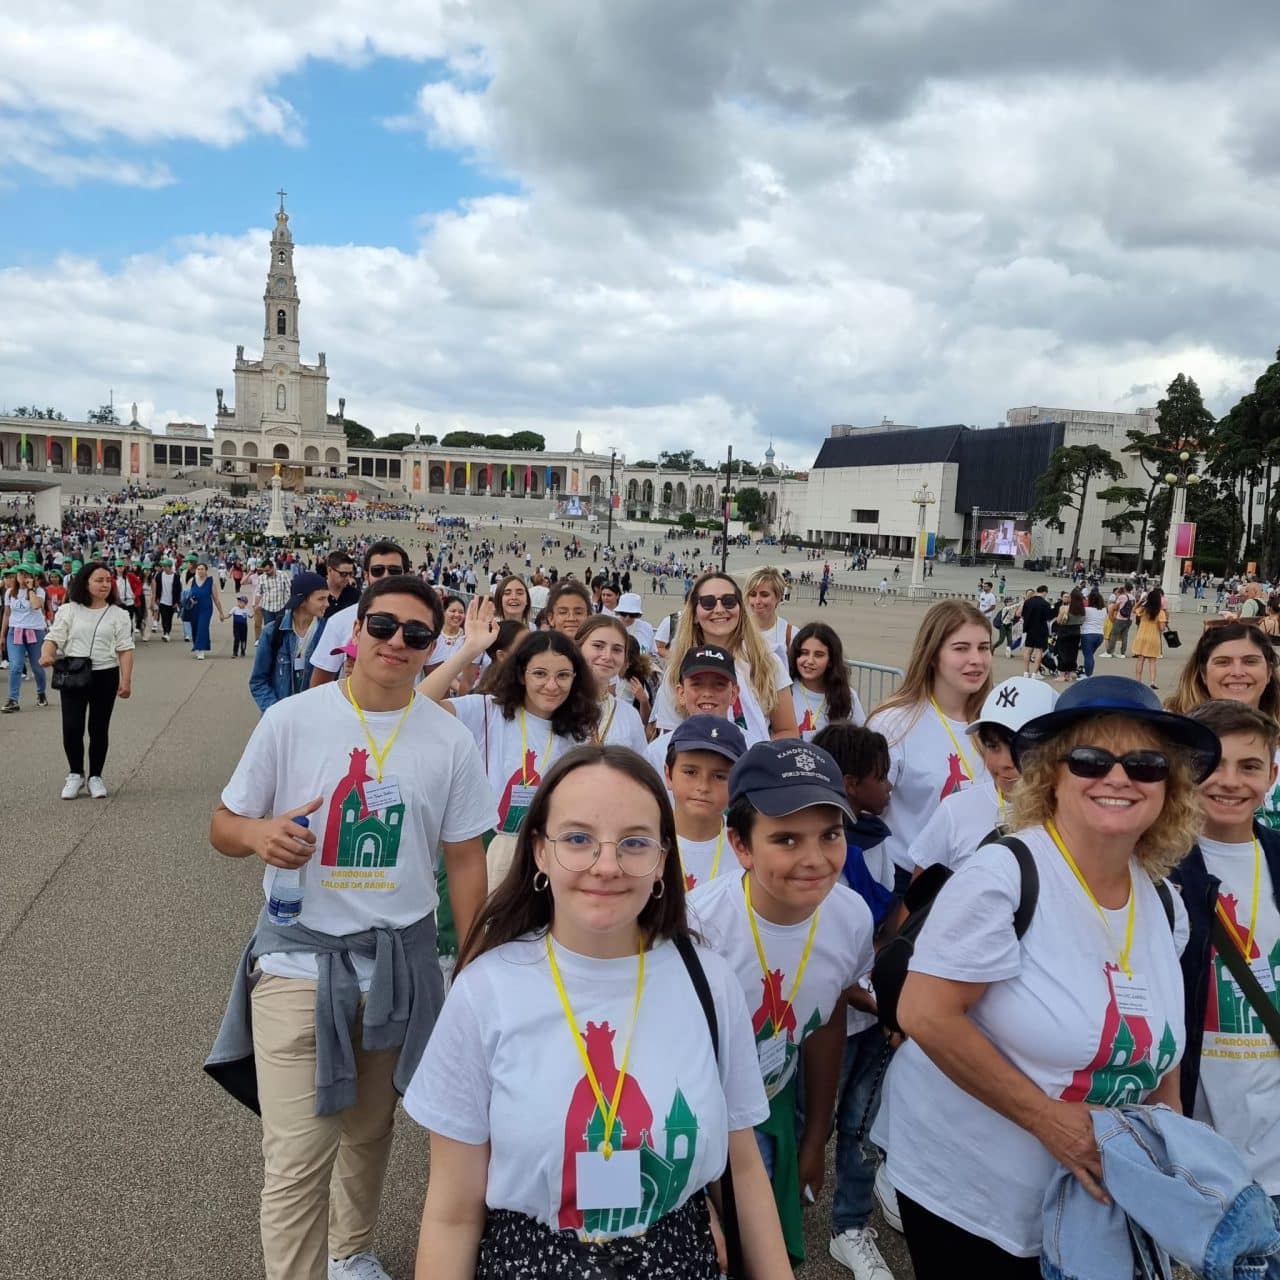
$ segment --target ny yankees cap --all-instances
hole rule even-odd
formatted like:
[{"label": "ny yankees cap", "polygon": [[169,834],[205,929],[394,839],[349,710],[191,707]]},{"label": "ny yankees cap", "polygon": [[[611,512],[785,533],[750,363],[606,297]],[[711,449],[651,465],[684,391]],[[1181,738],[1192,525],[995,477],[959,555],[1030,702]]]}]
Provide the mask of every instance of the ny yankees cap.
[{"label": "ny yankees cap", "polygon": [[673,732],[667,746],[668,755],[685,751],[708,750],[720,754],[735,763],[747,750],[744,736],[736,724],[723,718],[705,714],[696,714],[681,722]]},{"label": "ny yankees cap", "polygon": [[690,675],[703,672],[713,672],[724,676],[736,683],[737,677],[733,659],[727,650],[715,645],[700,645],[690,649],[685,655],[681,663],[679,674],[681,680]]},{"label": "ny yankees cap", "polygon": [[810,807],[833,804],[853,822],[856,818],[845,792],[842,774],[833,757],[824,749],[799,739],[757,741],[734,765],[729,780],[730,804],[744,797],[761,813],[770,817],[782,817]]},{"label": "ny yankees cap", "polygon": [[987,695],[978,718],[966,727],[966,734],[974,734],[985,724],[1000,725],[1015,733],[1033,718],[1047,714],[1053,710],[1057,699],[1057,693],[1045,683],[1028,677],[1012,677],[998,684]]}]

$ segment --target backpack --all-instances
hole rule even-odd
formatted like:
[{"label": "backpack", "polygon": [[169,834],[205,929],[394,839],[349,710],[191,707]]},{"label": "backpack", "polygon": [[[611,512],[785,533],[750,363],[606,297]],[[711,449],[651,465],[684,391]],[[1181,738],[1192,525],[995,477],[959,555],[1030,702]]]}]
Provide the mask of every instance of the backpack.
[{"label": "backpack", "polygon": [[1124,602],[1117,611],[1118,618],[1122,620],[1131,620],[1133,609],[1133,601],[1132,596],[1126,595]]},{"label": "backpack", "polygon": [[[898,933],[885,944],[876,955],[871,972],[871,980],[876,999],[880,1025],[891,1033],[903,1033],[897,1019],[899,1000],[918,937],[943,886],[952,877],[953,871],[939,863],[923,870],[907,889],[902,902],[909,912]],[[1001,844],[1012,852],[1018,864],[1021,882],[1021,895],[1013,916],[1015,936],[1022,940],[1034,918],[1039,892],[1039,873],[1032,853],[1024,841],[1012,836],[999,836],[994,832],[981,844]],[[1166,880],[1155,883],[1171,932],[1175,926],[1172,892]]]}]

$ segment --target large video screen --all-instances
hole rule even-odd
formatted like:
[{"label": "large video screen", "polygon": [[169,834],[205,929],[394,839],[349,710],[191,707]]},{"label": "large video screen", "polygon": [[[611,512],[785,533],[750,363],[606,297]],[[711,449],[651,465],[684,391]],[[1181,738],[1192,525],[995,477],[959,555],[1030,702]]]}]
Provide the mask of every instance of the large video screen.
[{"label": "large video screen", "polygon": [[979,518],[979,542],[981,554],[1027,558],[1031,556],[1031,531],[1029,521],[1010,518],[988,518]]}]

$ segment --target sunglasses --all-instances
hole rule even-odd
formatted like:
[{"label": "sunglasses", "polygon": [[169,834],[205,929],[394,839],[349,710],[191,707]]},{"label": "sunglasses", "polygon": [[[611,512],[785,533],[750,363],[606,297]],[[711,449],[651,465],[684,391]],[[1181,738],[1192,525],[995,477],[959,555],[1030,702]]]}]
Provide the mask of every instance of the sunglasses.
[{"label": "sunglasses", "polygon": [[368,568],[367,572],[369,577],[376,578],[380,578],[385,575],[391,576],[403,574],[405,572],[401,567],[393,566],[375,565]]},{"label": "sunglasses", "polygon": [[368,613],[363,621],[364,630],[373,638],[382,641],[391,640],[399,630],[403,629],[404,642],[408,648],[425,651],[435,640],[438,634],[425,623],[414,620],[403,622],[393,615],[386,613]]},{"label": "sunglasses", "polygon": [[1154,750],[1136,750],[1119,757],[1102,748],[1078,745],[1061,758],[1072,774],[1078,777],[1095,780],[1103,778],[1109,774],[1116,764],[1120,764],[1129,780],[1142,783],[1154,783],[1166,780],[1170,772],[1170,761],[1164,753]]},{"label": "sunglasses", "polygon": [[706,612],[712,611],[718,603],[723,608],[727,610],[737,609],[740,605],[740,598],[734,593],[726,593],[721,595],[711,594],[698,595],[696,602]]}]

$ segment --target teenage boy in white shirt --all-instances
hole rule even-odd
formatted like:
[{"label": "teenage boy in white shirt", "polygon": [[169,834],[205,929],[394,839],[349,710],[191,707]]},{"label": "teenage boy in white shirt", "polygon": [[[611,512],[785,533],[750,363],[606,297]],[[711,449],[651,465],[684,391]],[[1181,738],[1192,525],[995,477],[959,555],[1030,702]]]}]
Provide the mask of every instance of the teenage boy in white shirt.
[{"label": "teenage boy in white shirt", "polygon": [[276,870],[306,868],[301,915],[288,928],[260,915],[206,1070],[262,1116],[265,1178],[261,1204],[261,1229],[267,1280],[385,1280],[386,1274],[370,1251],[390,1146],[397,1094],[407,1087],[444,997],[436,951],[437,863],[444,856],[454,917],[464,937],[487,893],[483,833],[496,823],[490,791],[473,737],[451,716],[413,691],[423,660],[441,625],[441,606],[431,587],[403,574],[377,581],[362,597],[354,633],[357,654],[349,679],[309,690],[270,707],[257,726],[213,816],[210,840],[222,854],[264,862],[264,896],[270,898]]},{"label": "teenage boy in white shirt", "polygon": [[[731,655],[720,646],[702,645],[688,651],[682,661],[679,677],[675,687],[675,699],[678,711],[683,716],[702,715],[730,719],[732,708],[738,696],[737,670]],[[646,757],[660,775],[665,771],[668,749],[674,730],[660,731],[646,749]]]}]

